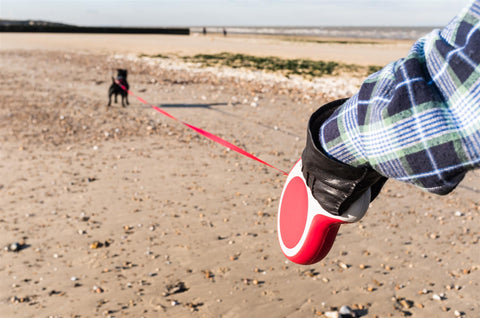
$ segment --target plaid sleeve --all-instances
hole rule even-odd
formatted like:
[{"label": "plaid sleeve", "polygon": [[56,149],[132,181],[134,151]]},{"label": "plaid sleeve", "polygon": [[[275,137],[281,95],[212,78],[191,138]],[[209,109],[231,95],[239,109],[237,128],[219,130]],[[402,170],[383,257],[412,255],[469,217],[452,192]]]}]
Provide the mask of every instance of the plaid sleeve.
[{"label": "plaid sleeve", "polygon": [[480,167],[480,0],[475,0],[442,30],[435,30],[415,43],[406,58],[393,62],[366,79],[357,94],[352,97],[343,105],[322,125],[319,138],[324,150],[332,157],[351,166],[370,166],[382,175],[402,181],[412,183],[433,193],[445,194],[453,190],[463,178],[466,171]]}]

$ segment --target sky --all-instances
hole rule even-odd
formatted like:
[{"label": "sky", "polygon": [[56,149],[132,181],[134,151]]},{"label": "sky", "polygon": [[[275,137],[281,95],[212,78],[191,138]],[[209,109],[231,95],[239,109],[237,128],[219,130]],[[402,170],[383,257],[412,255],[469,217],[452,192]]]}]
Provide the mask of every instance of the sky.
[{"label": "sky", "polygon": [[5,19],[25,20],[29,19],[50,21],[85,26],[154,26],[158,27],[173,26],[342,26],[443,26],[471,0],[62,0],[0,0],[0,18]]}]

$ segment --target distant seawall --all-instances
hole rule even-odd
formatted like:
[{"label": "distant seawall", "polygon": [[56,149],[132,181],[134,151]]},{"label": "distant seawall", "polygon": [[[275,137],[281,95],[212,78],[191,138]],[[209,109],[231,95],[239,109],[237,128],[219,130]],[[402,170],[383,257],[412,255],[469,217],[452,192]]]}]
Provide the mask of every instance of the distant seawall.
[{"label": "distant seawall", "polygon": [[39,25],[0,25],[0,32],[31,32],[54,33],[100,33],[123,34],[159,34],[182,35],[190,35],[190,28],[157,28],[125,27],[82,27],[57,25],[53,26]]}]

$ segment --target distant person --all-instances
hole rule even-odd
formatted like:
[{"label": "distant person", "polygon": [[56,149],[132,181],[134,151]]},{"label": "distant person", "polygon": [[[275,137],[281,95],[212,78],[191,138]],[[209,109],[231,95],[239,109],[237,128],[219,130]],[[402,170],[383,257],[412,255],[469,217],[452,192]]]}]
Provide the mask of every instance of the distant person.
[{"label": "distant person", "polygon": [[[318,109],[309,119],[306,145],[300,162],[302,175],[313,196],[324,210],[327,218],[333,220],[342,220],[350,206],[370,191],[369,201],[373,201],[389,178],[413,184],[431,193],[442,195],[450,193],[460,182],[468,171],[480,167],[480,0],[474,0],[464,9],[442,30],[435,30],[415,42],[407,56],[386,66],[378,72],[369,76],[362,84],[357,94],[349,98],[332,102]],[[328,235],[319,231],[317,237]],[[323,246],[327,253],[330,247]],[[327,244],[333,244],[333,240],[329,240]],[[363,215],[353,221],[358,221]],[[324,232],[330,228],[324,227]]]},{"label": "distant person", "polygon": [[224,27],[223,29],[223,35],[226,36],[227,36],[227,31]]},{"label": "distant person", "polygon": [[205,27],[204,27],[202,31],[203,35],[206,35],[207,33],[207,31]]}]

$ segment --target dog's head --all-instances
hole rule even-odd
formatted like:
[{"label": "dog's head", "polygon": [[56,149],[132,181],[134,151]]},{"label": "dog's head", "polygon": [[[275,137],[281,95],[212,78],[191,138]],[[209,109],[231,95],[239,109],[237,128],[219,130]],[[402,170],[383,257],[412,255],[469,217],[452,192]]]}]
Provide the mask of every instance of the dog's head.
[{"label": "dog's head", "polygon": [[126,80],[127,76],[127,70],[123,69],[117,69],[117,79],[122,79]]}]

